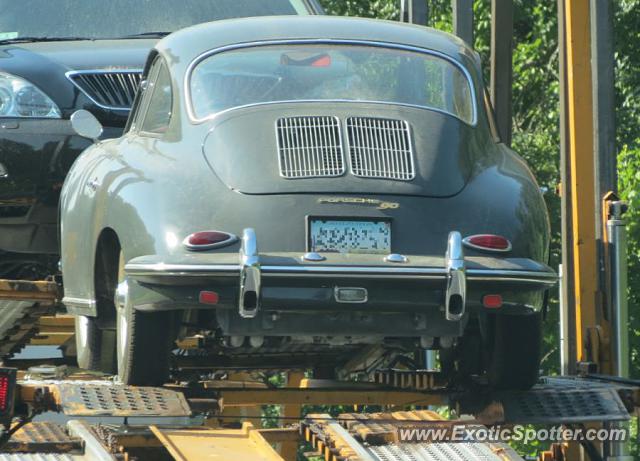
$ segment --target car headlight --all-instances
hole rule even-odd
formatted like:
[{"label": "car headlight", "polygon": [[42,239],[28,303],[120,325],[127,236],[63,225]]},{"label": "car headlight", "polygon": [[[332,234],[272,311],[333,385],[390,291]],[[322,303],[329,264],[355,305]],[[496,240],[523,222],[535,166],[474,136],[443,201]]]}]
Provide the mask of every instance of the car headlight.
[{"label": "car headlight", "polygon": [[61,118],[61,112],[55,103],[45,94],[38,88],[29,82],[21,78],[5,73],[0,72],[0,118],[5,117],[38,118]]}]

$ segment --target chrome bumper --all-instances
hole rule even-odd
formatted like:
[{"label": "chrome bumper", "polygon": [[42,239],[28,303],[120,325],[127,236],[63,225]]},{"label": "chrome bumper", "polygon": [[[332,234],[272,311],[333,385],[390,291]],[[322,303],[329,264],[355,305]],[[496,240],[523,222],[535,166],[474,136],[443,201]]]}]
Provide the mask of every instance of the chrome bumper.
[{"label": "chrome bumper", "polygon": [[[445,318],[449,321],[459,321],[466,313],[468,285],[482,282],[515,285],[535,290],[550,288],[557,283],[557,275],[545,265],[524,259],[519,259],[464,257],[461,235],[455,231],[450,233],[445,258],[439,257],[410,256],[401,262],[389,262],[382,257],[373,260],[371,255],[361,256],[327,255],[327,261],[310,262],[303,259],[301,254],[259,254],[256,234],[253,229],[245,229],[239,255],[216,253],[189,254],[175,263],[166,263],[158,256],[143,256],[129,261],[124,268],[128,276],[145,284],[170,286],[178,282],[188,280],[190,284],[210,284],[214,279],[239,286],[238,313],[242,318],[255,318],[261,308],[264,278],[298,279],[311,278],[321,279],[426,280],[433,287],[441,286],[444,293]],[[491,266],[478,260],[487,260],[497,263]]]}]

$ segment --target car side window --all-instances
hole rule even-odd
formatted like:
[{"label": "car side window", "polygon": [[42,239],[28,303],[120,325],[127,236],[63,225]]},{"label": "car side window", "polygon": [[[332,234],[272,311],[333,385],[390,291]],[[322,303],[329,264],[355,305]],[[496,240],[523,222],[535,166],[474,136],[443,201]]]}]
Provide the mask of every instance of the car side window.
[{"label": "car side window", "polygon": [[149,83],[155,81],[158,71],[158,66],[152,65],[146,76],[143,76],[143,80],[140,82],[129,119],[127,132],[135,132],[139,131],[145,113],[149,103],[149,99],[151,95],[151,92],[149,88]]},{"label": "car side window", "polygon": [[150,94],[148,103],[143,120],[139,128],[141,132],[152,134],[163,134],[168,129],[171,117],[173,101],[170,73],[166,64],[162,58],[158,58],[154,66],[158,66],[157,77],[150,81],[146,90]]}]

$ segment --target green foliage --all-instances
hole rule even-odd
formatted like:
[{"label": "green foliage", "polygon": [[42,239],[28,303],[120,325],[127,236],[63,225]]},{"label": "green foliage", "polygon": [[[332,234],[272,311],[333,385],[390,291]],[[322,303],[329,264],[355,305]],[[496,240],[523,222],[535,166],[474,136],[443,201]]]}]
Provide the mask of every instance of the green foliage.
[{"label": "green foliage", "polygon": [[389,0],[321,0],[321,3],[328,14],[344,16],[353,16],[382,19],[397,20],[399,16],[399,1]]}]

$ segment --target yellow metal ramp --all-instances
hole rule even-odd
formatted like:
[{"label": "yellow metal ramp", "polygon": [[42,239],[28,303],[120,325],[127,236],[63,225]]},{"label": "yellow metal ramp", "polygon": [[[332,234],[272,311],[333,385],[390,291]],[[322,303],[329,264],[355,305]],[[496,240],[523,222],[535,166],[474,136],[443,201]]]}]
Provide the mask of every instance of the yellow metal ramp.
[{"label": "yellow metal ramp", "polygon": [[244,423],[241,429],[195,429],[191,430],[181,429],[163,429],[151,425],[151,430],[167,449],[176,461],[201,460],[211,458],[217,461],[236,461],[243,460],[266,461],[282,461],[281,457],[250,423]]}]

